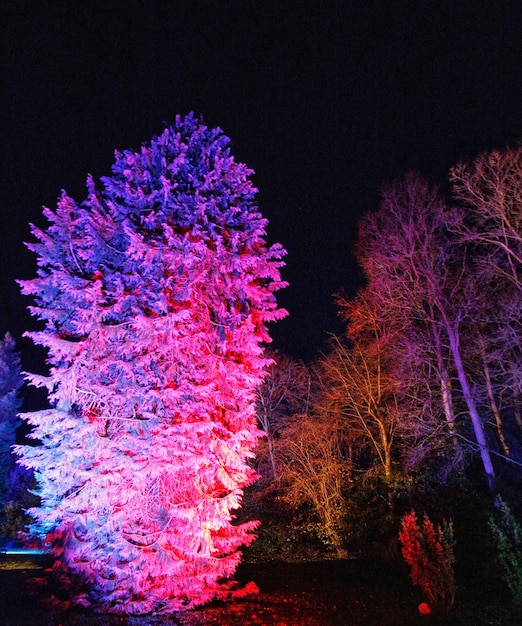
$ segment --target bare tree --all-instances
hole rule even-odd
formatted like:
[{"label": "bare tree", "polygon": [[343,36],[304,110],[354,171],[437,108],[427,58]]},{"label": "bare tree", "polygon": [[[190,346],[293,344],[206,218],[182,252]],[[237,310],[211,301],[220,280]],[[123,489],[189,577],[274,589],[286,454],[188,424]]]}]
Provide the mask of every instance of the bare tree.
[{"label": "bare tree", "polygon": [[279,483],[284,501],[295,510],[308,505],[320,524],[316,533],[324,544],[335,551],[339,558],[345,557],[343,530],[343,521],[345,510],[344,489],[348,464],[343,455],[343,424],[329,415],[315,413],[295,415],[287,421],[278,441],[278,459],[280,467]]},{"label": "bare tree", "polygon": [[477,314],[477,304],[468,291],[469,282],[473,277],[469,275],[465,250],[457,245],[449,229],[459,225],[463,218],[462,212],[447,206],[439,194],[417,175],[410,173],[401,181],[384,189],[381,210],[366,215],[361,222],[357,250],[358,257],[380,304],[406,330],[413,330],[423,338],[419,348],[431,351],[431,360],[437,369],[447,425],[451,434],[455,428],[455,387],[450,379],[454,375],[472,425],[474,434],[488,483],[493,489],[495,473],[486,437],[483,420],[472,393],[472,386],[462,353],[462,330],[465,322]]},{"label": "bare tree", "polygon": [[450,169],[450,179],[453,184],[454,195],[471,212],[471,219],[464,223],[460,232],[465,234],[469,240],[481,244],[486,252],[484,258],[496,274],[503,274],[522,291],[522,145],[517,148],[488,152],[479,155],[471,165],[462,163]]},{"label": "bare tree", "polygon": [[[348,343],[336,340],[338,357],[352,362],[350,368],[358,375],[352,377],[351,414],[358,416],[355,423],[350,419],[352,433],[357,422],[367,421],[361,434],[371,426],[372,416],[364,409],[354,412],[354,403],[357,397],[366,406],[382,407],[377,413],[383,424],[379,431],[382,449],[389,451],[384,474],[389,480],[392,462],[403,471],[419,466],[429,458],[444,458],[444,463],[439,463],[439,472],[446,476],[461,463],[461,445],[457,446],[459,455],[450,449],[455,445],[455,409],[452,397],[452,382],[443,356],[439,333],[430,338],[418,324],[397,315],[395,310],[383,306],[378,284],[374,282],[368,284],[355,300],[349,301],[342,296],[336,301],[347,324],[346,336]],[[374,447],[378,440],[366,438]],[[435,355],[430,341],[435,338]],[[446,421],[441,422],[440,415],[446,415]],[[386,455],[378,454],[378,458],[386,459]],[[341,368],[337,370],[338,379]]]},{"label": "bare tree", "polygon": [[362,294],[353,303],[340,298],[338,303],[348,323],[346,341],[334,336],[331,351],[323,361],[321,370],[326,404],[331,414],[340,414],[344,420],[344,428],[352,445],[361,453],[369,451],[371,472],[377,467],[388,484],[392,479],[394,448],[401,409],[403,383],[391,365],[393,345],[393,339],[388,332],[382,318]]},{"label": "bare tree", "polygon": [[478,296],[482,298],[482,305],[487,314],[476,320],[474,330],[481,335],[479,345],[481,360],[478,379],[480,390],[486,398],[494,420],[502,451],[508,456],[510,451],[503,429],[506,414],[515,419],[519,430],[522,426],[520,411],[520,393],[522,382],[522,356],[520,348],[522,336],[520,312],[522,305],[522,146],[501,151],[494,151],[481,154],[470,164],[460,164],[451,169],[450,174],[454,195],[461,203],[466,212],[464,221],[454,225],[455,233],[463,243],[472,246],[475,263],[475,273],[480,276]]},{"label": "bare tree", "polygon": [[[276,451],[277,439],[286,420],[296,414],[308,413],[311,399],[311,376],[308,368],[303,362],[294,360],[277,352],[267,353],[272,360],[266,377],[258,390],[257,397],[257,415],[260,426],[267,436],[259,443],[256,453],[258,463],[262,466],[264,460],[268,461],[270,480],[277,480],[279,472]],[[261,467],[258,467],[262,474]]]},{"label": "bare tree", "polygon": [[324,411],[315,368],[275,352],[269,355],[273,360],[265,380],[258,390],[257,411],[259,423],[267,435],[260,442],[256,450],[256,468],[262,479],[252,487],[257,499],[261,499],[273,506],[274,498],[288,510],[307,512],[309,530],[326,546],[340,557],[345,556],[343,525],[345,505],[343,490],[349,465],[344,455],[343,426],[337,416]]}]

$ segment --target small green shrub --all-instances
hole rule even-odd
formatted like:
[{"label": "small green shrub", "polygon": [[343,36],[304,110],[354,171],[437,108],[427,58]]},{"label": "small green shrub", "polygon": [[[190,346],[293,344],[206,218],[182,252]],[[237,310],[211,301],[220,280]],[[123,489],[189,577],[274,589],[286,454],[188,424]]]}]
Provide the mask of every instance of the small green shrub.
[{"label": "small green shrub", "polygon": [[498,525],[491,516],[489,519],[489,525],[496,543],[497,551],[497,555],[502,571],[503,577],[512,593],[514,602],[518,606],[522,606],[522,528],[515,518],[507,503],[499,497],[497,501],[500,513],[500,519]]},{"label": "small green shrub", "polygon": [[19,533],[25,531],[27,525],[33,520],[25,513],[21,503],[13,501],[10,501],[4,506],[2,523],[0,523],[0,536],[6,539],[13,540],[17,540],[19,537]]}]

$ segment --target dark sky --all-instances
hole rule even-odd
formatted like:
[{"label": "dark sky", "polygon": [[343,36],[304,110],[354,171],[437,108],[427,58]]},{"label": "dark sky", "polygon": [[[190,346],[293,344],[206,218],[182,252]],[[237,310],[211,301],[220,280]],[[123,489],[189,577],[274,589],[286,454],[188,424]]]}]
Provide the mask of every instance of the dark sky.
[{"label": "dark sky", "polygon": [[328,332],[340,330],[331,294],[343,288],[352,294],[360,280],[351,253],[359,214],[377,206],[380,185],[414,168],[435,183],[443,184],[449,167],[486,149],[515,144],[522,139],[522,1],[463,2],[345,0],[337,2],[151,0],[17,1],[3,7],[1,18],[1,84],[0,331],[10,330],[17,338],[31,323],[14,279],[34,276],[35,260],[21,243],[29,238],[29,220],[42,225],[41,205],[55,206],[61,187],[79,201],[84,200],[86,174],[109,175],[114,149],[137,148],[181,112],[202,114],[207,124],[220,126],[232,140],[234,156],[255,170],[261,211],[269,220],[269,240],[281,242],[289,252],[284,276],[292,285],[278,298],[292,315],[272,328],[276,347],[296,357],[310,359],[323,347]]}]

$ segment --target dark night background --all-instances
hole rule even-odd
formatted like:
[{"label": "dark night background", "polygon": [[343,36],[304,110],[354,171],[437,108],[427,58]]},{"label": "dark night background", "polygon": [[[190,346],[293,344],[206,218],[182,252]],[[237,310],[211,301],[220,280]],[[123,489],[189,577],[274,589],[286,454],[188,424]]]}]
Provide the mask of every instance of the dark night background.
[{"label": "dark night background", "polygon": [[[1,19],[1,84],[0,333],[8,330],[17,338],[32,324],[14,278],[31,278],[35,272],[34,257],[22,245],[30,238],[28,222],[44,225],[40,206],[55,207],[61,187],[80,202],[85,196],[85,176],[109,175],[114,149],[137,148],[179,113],[201,113],[209,126],[220,126],[232,140],[234,156],[254,169],[260,209],[269,220],[269,240],[281,242],[289,250],[284,277],[292,284],[278,298],[292,315],[272,328],[275,346],[295,357],[310,359],[325,347],[326,334],[341,330],[331,295],[342,288],[353,294],[360,280],[351,252],[359,214],[378,205],[380,184],[414,169],[437,184],[444,184],[449,167],[486,149],[515,145],[522,137],[522,1],[474,1],[470,2],[386,1],[295,2],[241,1],[23,1],[4,3]],[[22,344],[25,368],[35,367],[27,339]]]}]

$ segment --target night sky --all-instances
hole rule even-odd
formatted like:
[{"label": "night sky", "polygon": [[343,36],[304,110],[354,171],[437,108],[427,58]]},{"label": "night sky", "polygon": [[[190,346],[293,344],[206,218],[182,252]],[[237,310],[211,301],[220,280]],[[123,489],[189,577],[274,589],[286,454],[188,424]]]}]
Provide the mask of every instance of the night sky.
[{"label": "night sky", "polygon": [[[30,238],[28,221],[42,226],[41,205],[54,208],[62,187],[78,201],[84,200],[86,174],[109,175],[115,149],[137,148],[180,114],[195,111],[210,126],[220,126],[231,139],[235,157],[254,169],[260,209],[269,220],[268,240],[281,242],[289,252],[284,276],[291,284],[278,298],[292,316],[272,327],[275,347],[295,357],[309,359],[324,349],[328,333],[341,331],[331,295],[344,288],[351,295],[361,282],[351,252],[360,213],[378,206],[380,186],[412,169],[443,186],[449,167],[486,149],[516,145],[522,138],[522,1],[345,1],[339,2],[197,1],[15,1],[2,9],[0,116],[1,120],[0,303],[0,333],[8,330],[17,338],[32,325],[14,279],[34,276],[35,260],[22,244]],[[26,367],[32,367],[28,343],[21,342]]]}]

